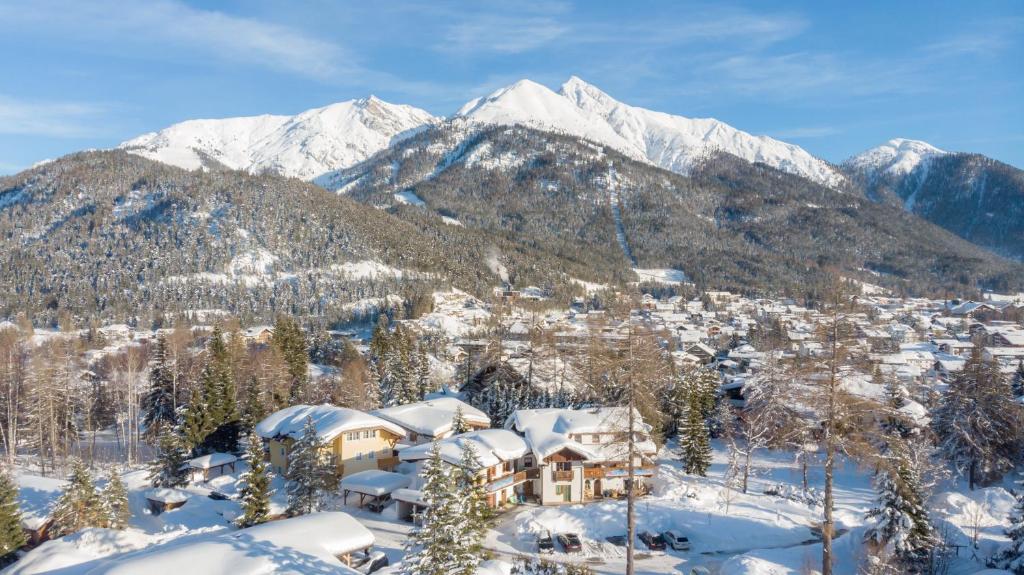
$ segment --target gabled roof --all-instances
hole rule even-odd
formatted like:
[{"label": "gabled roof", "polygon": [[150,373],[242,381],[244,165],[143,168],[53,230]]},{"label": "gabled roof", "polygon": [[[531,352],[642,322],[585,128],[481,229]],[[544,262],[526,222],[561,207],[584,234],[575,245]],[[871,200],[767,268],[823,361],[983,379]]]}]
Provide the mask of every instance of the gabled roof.
[{"label": "gabled roof", "polygon": [[[470,444],[483,467],[490,467],[506,461],[513,460],[523,456],[530,450],[523,438],[508,430],[502,429],[485,429],[461,434],[437,441],[442,459],[451,464],[456,465],[461,464],[463,449]],[[434,443],[427,443],[406,448],[399,451],[400,461],[419,461],[429,458]]]},{"label": "gabled roof", "polygon": [[[628,410],[624,407],[603,407],[579,410],[554,408],[542,409],[518,410],[510,416],[505,425],[506,429],[516,430],[523,434],[530,449],[538,458],[543,459],[565,448],[591,461],[617,460],[622,458],[621,450],[612,445],[584,445],[572,439],[571,435],[606,434],[622,434],[628,429]],[[648,434],[652,428],[644,423],[639,413],[635,412],[633,431]],[[639,443],[637,448],[644,454],[652,454],[657,451],[653,441],[647,440]]]},{"label": "gabled roof", "polygon": [[259,436],[267,439],[281,437],[288,437],[294,439],[301,437],[307,418],[311,418],[320,438],[328,442],[344,432],[362,429],[382,428],[401,437],[405,437],[405,432],[400,426],[375,416],[356,410],[323,404],[318,406],[298,405],[289,407],[272,414],[257,424],[255,431]]},{"label": "gabled roof", "polygon": [[375,410],[371,414],[421,435],[436,437],[450,431],[453,420],[457,410],[461,408],[464,420],[469,423],[489,427],[491,422],[488,416],[480,410],[454,397],[440,397],[418,402]]}]

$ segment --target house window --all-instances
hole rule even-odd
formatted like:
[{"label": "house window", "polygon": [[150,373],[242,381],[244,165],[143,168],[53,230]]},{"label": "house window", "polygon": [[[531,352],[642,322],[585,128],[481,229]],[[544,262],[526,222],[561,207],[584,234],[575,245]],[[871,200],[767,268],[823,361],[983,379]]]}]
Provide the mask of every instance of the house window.
[{"label": "house window", "polygon": [[524,458],[524,467],[530,468],[533,467],[534,463],[532,456],[528,456]]},{"label": "house window", "polygon": [[555,469],[559,471],[571,471],[571,462],[566,461],[562,462],[555,462]]},{"label": "house window", "polygon": [[369,459],[373,460],[376,456],[375,452],[371,451],[368,454]]},{"label": "house window", "polygon": [[601,443],[601,437],[599,434],[595,434],[591,436],[591,442],[597,444]]},{"label": "house window", "polygon": [[356,459],[357,460],[362,460],[363,458],[363,452],[357,452]]},{"label": "house window", "polygon": [[281,456],[285,456],[286,455],[286,451],[285,447],[281,446],[280,451]]}]

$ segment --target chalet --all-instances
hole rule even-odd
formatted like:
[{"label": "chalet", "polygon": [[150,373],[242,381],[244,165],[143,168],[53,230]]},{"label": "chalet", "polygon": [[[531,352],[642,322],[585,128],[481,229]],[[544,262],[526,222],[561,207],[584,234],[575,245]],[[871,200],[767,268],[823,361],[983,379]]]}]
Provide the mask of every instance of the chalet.
[{"label": "chalet", "polygon": [[[626,491],[630,465],[626,441],[629,431],[629,413],[626,408],[606,407],[589,409],[536,409],[515,411],[506,422],[505,427],[522,435],[529,447],[529,453],[523,457],[522,467],[525,473],[524,493],[533,496],[543,505],[586,502],[619,495]],[[649,479],[655,474],[652,461],[657,449],[650,437],[651,427],[643,423],[639,414],[634,412],[635,419],[632,432],[635,436],[636,456],[632,463],[639,493],[647,492]]]},{"label": "chalet", "polygon": [[[492,508],[501,508],[532,496],[532,484],[524,467],[524,461],[529,451],[526,442],[517,434],[505,429],[485,429],[448,437],[437,442],[442,460],[451,465],[461,465],[464,449],[468,447],[473,450],[482,467],[478,479],[485,487],[488,505]],[[420,474],[423,462],[429,458],[433,444],[423,444],[400,450],[399,455],[401,461],[415,463],[417,467],[417,478],[414,489],[422,489],[423,479]]]},{"label": "chalet", "polygon": [[227,473],[234,473],[236,469],[237,457],[231,454],[225,453],[213,453],[194,458],[189,460],[188,465],[192,481],[207,481],[212,478],[218,477]]},{"label": "chalet", "polygon": [[255,326],[243,330],[242,335],[247,344],[265,345],[270,343],[273,335],[273,330],[271,326]]},{"label": "chalet", "polygon": [[398,426],[405,430],[405,443],[412,445],[431,442],[449,437],[453,434],[452,425],[456,413],[461,410],[463,419],[470,429],[486,429],[490,427],[490,419],[485,413],[454,397],[438,397],[423,401],[375,410],[371,414]]},{"label": "chalet", "polygon": [[685,352],[698,358],[701,364],[708,364],[714,361],[716,354],[715,350],[707,345],[699,342],[686,348]]},{"label": "chalet", "polygon": [[288,469],[289,452],[294,442],[302,436],[306,419],[311,419],[319,436],[327,445],[325,456],[335,465],[339,477],[370,469],[392,470],[398,461],[394,454],[395,445],[406,435],[403,428],[385,419],[356,410],[324,404],[319,406],[297,405],[275,412],[257,424],[255,431],[266,443],[272,469],[278,473],[284,473]]}]

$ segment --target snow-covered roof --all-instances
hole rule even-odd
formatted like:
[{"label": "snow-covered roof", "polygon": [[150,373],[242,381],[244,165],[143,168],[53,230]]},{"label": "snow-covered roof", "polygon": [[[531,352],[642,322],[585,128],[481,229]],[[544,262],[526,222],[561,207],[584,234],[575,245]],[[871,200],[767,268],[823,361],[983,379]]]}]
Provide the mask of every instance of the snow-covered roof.
[{"label": "snow-covered roof", "polygon": [[[505,428],[522,432],[530,449],[538,458],[543,459],[566,448],[590,461],[621,460],[620,446],[612,442],[595,445],[585,445],[572,439],[571,435],[608,434],[621,434],[628,429],[629,411],[624,407],[604,407],[578,410],[556,408],[517,410],[506,420]],[[652,428],[644,423],[639,413],[634,410],[633,432],[648,434]],[[656,452],[656,447],[652,440],[647,439],[637,443],[637,448],[641,453],[652,454]]]},{"label": "snow-covered roof", "polygon": [[101,564],[88,572],[89,575],[179,575],[184,569],[191,575],[219,575],[227,572],[236,575],[297,575],[309,573],[347,575],[356,575],[357,571],[342,564],[336,557],[374,546],[374,536],[370,531],[346,513],[338,512],[322,512],[276,521],[214,537],[201,539],[188,539],[148,548]]},{"label": "snow-covered roof", "polygon": [[423,493],[419,490],[405,488],[398,489],[392,493],[392,498],[396,500],[423,506],[427,505],[426,504],[423,499]]},{"label": "snow-covered roof", "polygon": [[450,430],[456,411],[461,408],[465,421],[477,425],[490,426],[490,419],[484,412],[454,397],[438,397],[423,401],[375,410],[372,414],[421,435],[436,437]]},{"label": "snow-covered roof", "polygon": [[287,437],[294,439],[301,437],[307,418],[311,418],[320,438],[329,442],[342,433],[353,430],[373,428],[383,428],[401,437],[405,437],[405,431],[399,426],[378,417],[356,410],[323,404],[318,406],[298,405],[286,408],[272,414],[257,424],[255,430],[258,435],[264,438]]},{"label": "snow-covered roof", "polygon": [[167,488],[156,488],[145,491],[144,496],[149,500],[162,503],[181,503],[187,501],[189,497],[188,493],[179,489]]},{"label": "snow-covered roof", "polygon": [[[461,462],[463,449],[467,444],[472,446],[481,464],[485,467],[490,467],[506,461],[513,460],[523,456],[529,451],[526,443],[522,437],[511,431],[503,429],[485,429],[457,435],[437,441],[442,459],[449,463],[457,465]],[[402,449],[399,454],[401,461],[417,461],[429,458],[433,443],[427,443]]]},{"label": "snow-covered roof", "polygon": [[230,464],[235,462],[239,459],[234,455],[226,453],[213,453],[194,458],[189,461],[189,467],[196,469],[209,469],[220,466]]},{"label": "snow-covered roof", "polygon": [[379,496],[391,493],[398,489],[408,487],[412,481],[409,476],[398,473],[372,469],[356,473],[345,477],[340,484],[341,489],[374,496]]}]

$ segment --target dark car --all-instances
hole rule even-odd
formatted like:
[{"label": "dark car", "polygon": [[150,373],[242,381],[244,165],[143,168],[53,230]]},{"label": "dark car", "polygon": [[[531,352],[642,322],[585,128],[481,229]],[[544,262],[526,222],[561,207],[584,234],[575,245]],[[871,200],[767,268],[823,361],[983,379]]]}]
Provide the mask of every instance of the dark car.
[{"label": "dark car", "polygon": [[557,536],[558,542],[563,548],[565,552],[569,553],[580,552],[582,549],[582,545],[578,536],[573,533],[562,533]]},{"label": "dark car", "polygon": [[606,538],[606,541],[616,546],[622,547],[626,547],[628,542],[626,535],[614,535]]},{"label": "dark car", "polygon": [[352,562],[351,566],[360,573],[368,575],[377,571],[384,567],[389,565],[389,558],[382,552],[372,552],[368,554],[361,552],[357,552],[352,554]]},{"label": "dark car", "polygon": [[540,553],[554,553],[554,543],[550,531],[545,530],[539,534],[537,539],[538,551]]},{"label": "dark car", "polygon": [[663,537],[659,534],[655,534],[647,531],[642,531],[638,536],[641,541],[651,550],[658,551],[662,551],[666,550],[666,543]]},{"label": "dark car", "polygon": [[380,513],[394,501],[389,494],[380,496],[376,497],[366,504],[367,509],[373,512]]}]

